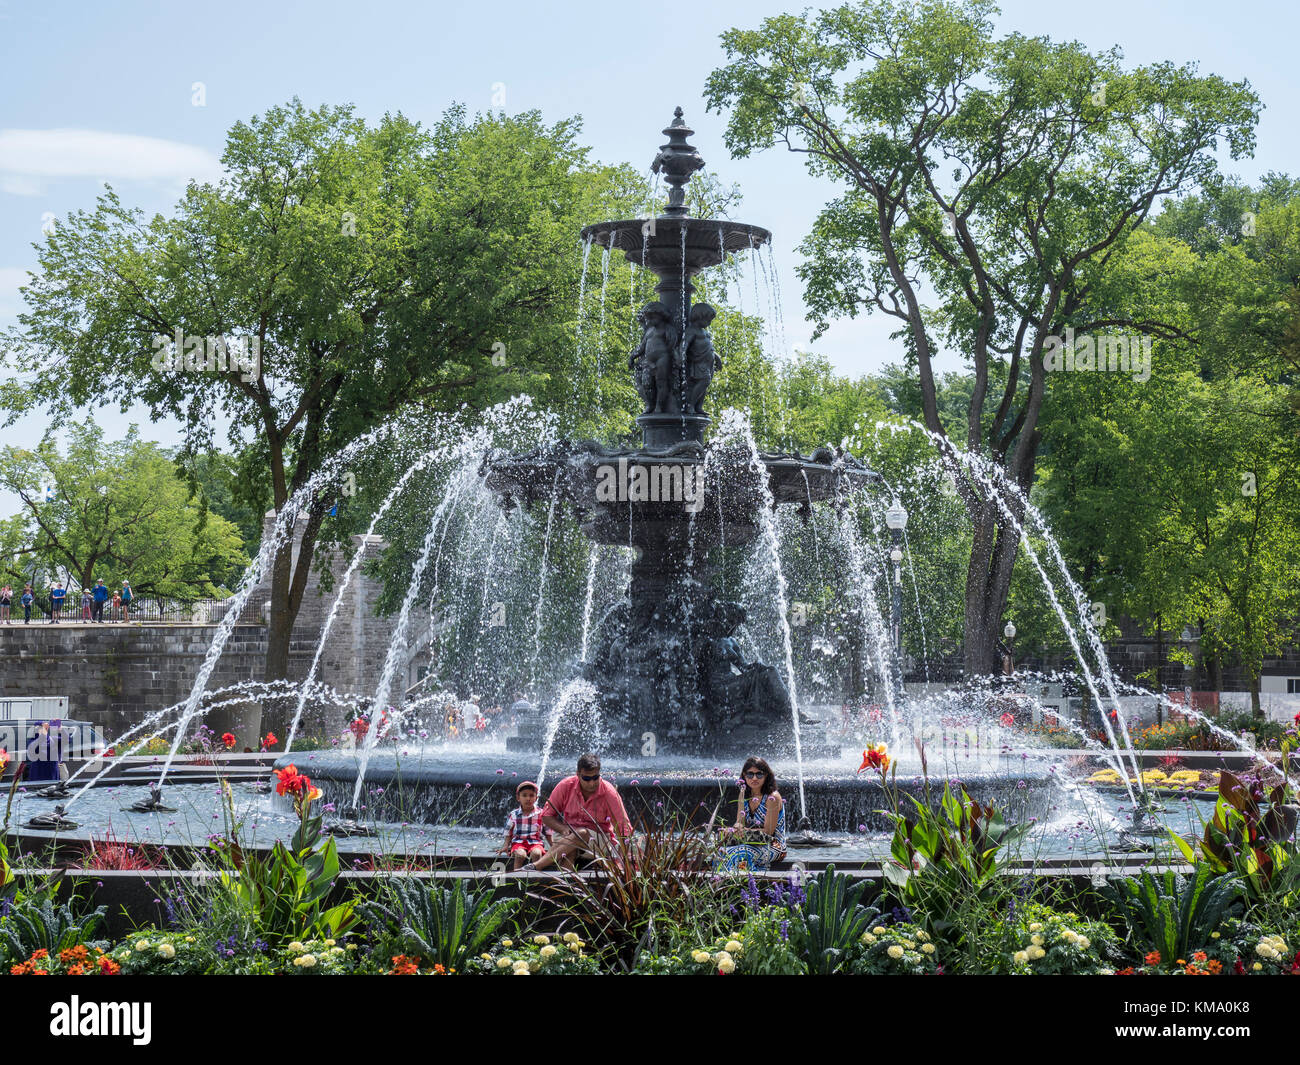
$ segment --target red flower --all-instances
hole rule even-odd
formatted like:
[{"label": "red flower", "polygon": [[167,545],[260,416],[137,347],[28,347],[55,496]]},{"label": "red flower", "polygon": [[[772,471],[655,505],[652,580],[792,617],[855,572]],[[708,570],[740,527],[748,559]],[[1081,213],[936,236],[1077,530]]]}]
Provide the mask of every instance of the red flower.
[{"label": "red flower", "polygon": [[98,959],[100,971],[102,975],[116,975],[120,974],[120,965],[108,956],[103,956]]},{"label": "red flower", "polygon": [[226,731],[221,738],[222,742],[227,750],[233,749],[236,743],[236,738],[234,734]]},{"label": "red flower", "polygon": [[1015,722],[1014,715],[1010,712],[1005,712],[1000,715],[999,721],[1002,726],[1009,728],[1014,726]]},{"label": "red flower", "polygon": [[301,794],[307,778],[297,772],[296,768],[292,764],[280,769],[276,769],[272,772],[277,778],[276,793],[282,796],[289,794],[296,796]]},{"label": "red flower", "polygon": [[1144,962],[1148,965],[1155,965],[1160,963],[1161,959],[1161,955],[1159,951],[1154,950],[1145,955]]},{"label": "red flower", "polygon": [[1,774],[10,760],[10,755],[6,748],[0,746],[0,772]]},{"label": "red flower", "polygon": [[1246,975],[1247,971],[1240,957],[1237,958],[1234,964],[1234,975]]},{"label": "red flower", "polygon": [[263,742],[263,749],[268,749],[279,743],[278,739],[273,732],[269,731],[268,732]]}]

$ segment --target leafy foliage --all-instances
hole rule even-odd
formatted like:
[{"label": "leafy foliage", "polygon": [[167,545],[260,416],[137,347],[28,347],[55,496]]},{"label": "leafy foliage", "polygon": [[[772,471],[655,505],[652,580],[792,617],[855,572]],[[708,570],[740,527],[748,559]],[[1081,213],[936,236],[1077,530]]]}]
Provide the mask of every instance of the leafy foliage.
[{"label": "leafy foliage", "polygon": [[523,900],[516,898],[496,898],[493,890],[470,892],[464,880],[455,880],[451,886],[425,885],[417,880],[394,878],[387,884],[388,902],[374,901],[361,904],[366,913],[379,923],[389,937],[401,945],[403,952],[418,956],[426,965],[441,964],[446,968],[464,972],[470,959],[478,957]]},{"label": "leafy foliage", "polygon": [[807,961],[809,974],[831,974],[841,970],[854,947],[878,911],[861,903],[868,886],[866,882],[835,871],[831,864],[825,872],[809,879],[804,900],[798,908],[795,936],[797,950]]},{"label": "leafy foliage", "polygon": [[1186,958],[1189,951],[1206,943],[1231,911],[1240,896],[1241,885],[1236,877],[1215,875],[1208,867],[1201,867],[1190,878],[1170,869],[1159,875],[1144,870],[1139,877],[1109,881],[1100,891],[1112,903],[1126,924],[1129,942],[1141,952],[1156,951],[1166,959]]}]

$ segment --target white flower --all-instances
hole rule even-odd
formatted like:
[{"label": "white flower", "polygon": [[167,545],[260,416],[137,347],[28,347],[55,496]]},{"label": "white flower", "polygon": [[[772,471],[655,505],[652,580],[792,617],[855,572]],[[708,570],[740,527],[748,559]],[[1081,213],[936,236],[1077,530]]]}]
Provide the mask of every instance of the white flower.
[{"label": "white flower", "polygon": [[578,942],[580,938],[575,932],[564,933],[563,940],[566,944],[570,944]]},{"label": "white flower", "polygon": [[916,933],[916,939],[922,942],[927,942],[930,938],[927,932],[923,930],[918,930]]},{"label": "white flower", "polygon": [[1038,932],[1042,930],[1043,926],[1041,922],[1034,922],[1029,925],[1029,931],[1034,932]]},{"label": "white flower", "polygon": [[547,946],[550,942],[549,937],[543,934],[540,934],[533,937],[533,943],[540,946]]},{"label": "white flower", "polygon": [[1090,939],[1084,935],[1077,938],[1077,944],[1080,948],[1085,950],[1090,947]]},{"label": "white flower", "polygon": [[528,967],[524,966],[523,968],[516,968],[512,970],[512,975],[530,975],[530,971]]},{"label": "white flower", "polygon": [[496,960],[496,967],[502,969],[510,967],[512,964],[512,960],[508,957],[502,957]]},{"label": "white flower", "polygon": [[1036,934],[1031,937],[1031,944],[1035,946],[1040,946],[1043,944],[1044,940],[1041,935]]},{"label": "white flower", "polygon": [[1029,961],[1027,952],[1023,950],[1015,952],[1013,955],[1013,962],[1017,964],[1025,964]]},{"label": "white flower", "polygon": [[878,942],[877,936],[876,936],[869,932],[864,932],[861,938],[861,941],[869,945]]},{"label": "white flower", "polygon": [[1034,945],[1030,947],[1027,952],[1030,960],[1038,960],[1045,956],[1045,952],[1041,946]]},{"label": "white flower", "polygon": [[157,950],[157,954],[162,957],[169,960],[174,958],[176,953],[175,947],[171,944],[165,942],[158,945]]},{"label": "white flower", "polygon": [[725,951],[721,953],[718,963],[719,972],[726,974],[731,974],[735,969],[735,963],[729,954]]},{"label": "white flower", "polygon": [[902,946],[895,944],[888,947],[887,954],[892,958],[896,960],[902,958],[904,953]]},{"label": "white flower", "polygon": [[557,954],[557,950],[555,946],[548,945],[541,948],[540,954],[541,958],[549,958]]},{"label": "white flower", "polygon": [[733,939],[726,942],[724,950],[734,955],[741,952],[743,948],[741,943]]},{"label": "white flower", "polygon": [[317,965],[317,959],[314,955],[307,953],[295,960],[304,968],[311,968]]},{"label": "white flower", "polygon": [[142,939],[135,944],[135,948],[137,952],[142,952],[148,950],[151,944],[146,940]]},{"label": "white flower", "polygon": [[722,961],[732,961],[733,959],[731,954],[727,950],[722,950],[713,956],[713,961],[721,966]]},{"label": "white flower", "polygon": [[298,941],[292,941],[286,949],[293,954],[298,954],[303,953],[306,949],[302,943]]},{"label": "white flower", "polygon": [[692,955],[692,960],[698,964],[702,964],[710,961],[710,956],[706,951],[700,950],[695,950]]}]

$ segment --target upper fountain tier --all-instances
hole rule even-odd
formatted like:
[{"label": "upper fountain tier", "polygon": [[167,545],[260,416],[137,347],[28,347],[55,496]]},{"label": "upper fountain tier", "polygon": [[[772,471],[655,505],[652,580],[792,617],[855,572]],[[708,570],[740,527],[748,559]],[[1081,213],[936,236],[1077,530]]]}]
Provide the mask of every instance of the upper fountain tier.
[{"label": "upper fountain tier", "polygon": [[[662,131],[668,138],[651,165],[654,172],[662,175],[670,190],[666,211],[657,217],[601,222],[582,229],[583,240],[612,251],[623,251],[631,263],[644,266],[665,280],[659,288],[665,303],[677,302],[678,319],[686,321],[680,302],[680,281],[724,261],[726,256],[769,244],[772,233],[761,227],[726,220],[689,218],[685,204],[685,187],[693,173],[706,165],[696,149],[686,141],[695,131],[684,124],[682,108],[676,108],[673,122]],[[677,293],[667,291],[669,280],[678,283]]]},{"label": "upper fountain tier", "polygon": [[688,217],[685,201],[685,185],[705,165],[697,150],[686,140],[694,131],[685,125],[680,106],[672,123],[662,131],[668,137],[652,163],[652,170],[662,176],[670,189],[665,213],[654,217],[602,222],[582,229],[583,242],[623,252],[631,263],[642,266],[657,275],[656,299],[641,310],[642,340],[629,363],[636,386],[646,405],[638,420],[646,448],[665,448],[683,442],[702,442],[709,419],[702,405],[716,369],[721,367],[707,330],[716,312],[707,304],[691,305],[694,289],[690,279],[700,271],[724,263],[726,256],[770,244],[771,232],[760,227],[725,220]]}]

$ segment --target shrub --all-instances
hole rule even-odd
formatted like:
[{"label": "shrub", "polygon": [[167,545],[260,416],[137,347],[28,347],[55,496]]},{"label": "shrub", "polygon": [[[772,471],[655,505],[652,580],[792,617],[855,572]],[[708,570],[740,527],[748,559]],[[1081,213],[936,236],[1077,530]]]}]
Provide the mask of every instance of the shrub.
[{"label": "shrub", "polygon": [[542,934],[519,937],[518,941],[508,938],[501,940],[493,950],[484,952],[470,963],[469,972],[477,971],[493,975],[594,975],[600,972],[597,960],[585,951],[585,944],[576,933],[568,932],[561,937]]},{"label": "shrub", "polygon": [[495,898],[495,891],[470,892],[463,880],[456,880],[451,887],[426,886],[420,881],[395,878],[388,882],[388,900],[362,903],[362,908],[379,926],[381,947],[394,947],[397,954],[419,957],[426,965],[438,965],[464,973],[470,960],[481,955],[506,920],[523,901],[516,898]]},{"label": "shrub", "polygon": [[1061,912],[1041,903],[1026,903],[1015,907],[1011,915],[998,925],[997,932],[999,951],[991,958],[990,971],[1023,975],[1090,975],[1111,973],[1119,956],[1118,938],[1109,925],[1100,921],[1089,921],[1072,912]]},{"label": "shrub", "polygon": [[862,933],[846,967],[847,972],[857,975],[934,975],[942,971],[936,946],[923,928],[908,922],[901,922],[888,926],[878,925]]}]

